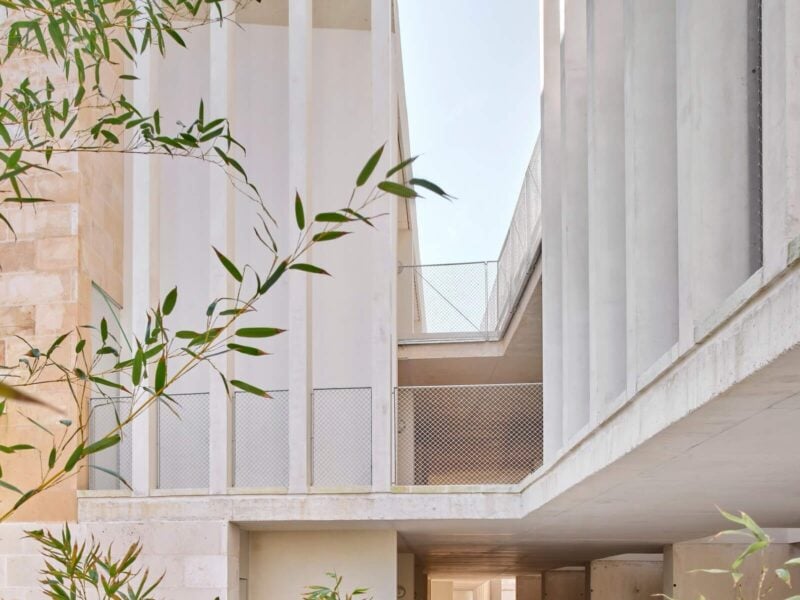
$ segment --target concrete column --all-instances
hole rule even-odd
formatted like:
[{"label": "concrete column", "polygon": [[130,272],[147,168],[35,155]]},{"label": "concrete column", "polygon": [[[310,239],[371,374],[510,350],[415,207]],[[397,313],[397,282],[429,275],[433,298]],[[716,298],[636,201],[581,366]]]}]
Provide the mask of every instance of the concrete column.
[{"label": "concrete column", "polygon": [[[309,486],[310,442],[309,435],[310,423],[310,406],[312,391],[312,335],[311,284],[310,275],[293,271],[289,276],[289,491],[302,494]],[[310,176],[310,133],[311,121],[312,7],[312,0],[289,0],[289,171],[290,191],[299,193],[304,202],[306,214],[312,214],[312,194]],[[294,193],[287,201],[294,203]],[[305,262],[314,262],[308,256]]]},{"label": "concrete column", "polygon": [[661,555],[632,555],[594,561],[590,564],[590,600],[646,600],[662,592],[663,580],[663,561]]},{"label": "concrete column", "polygon": [[[789,240],[794,240],[800,233],[800,151],[796,150],[800,147],[800,96],[800,37],[796,33],[800,27],[800,3],[785,1],[784,33],[785,47],[785,77],[786,87],[785,91],[786,117],[785,125],[786,145],[786,170],[784,174],[786,181],[786,194],[789,215],[787,220]],[[779,0],[767,0],[766,5],[776,4]],[[768,140],[764,139],[765,147]],[[766,204],[765,211],[770,207]]]},{"label": "concrete column", "polygon": [[588,0],[588,164],[589,278],[590,402],[592,415],[598,414],[608,402],[615,399],[626,389],[626,307],[625,190],[624,72],[623,0]]},{"label": "concrete column", "polygon": [[758,0],[678,0],[676,4],[677,44],[677,131],[679,227],[680,235],[680,345],[685,349],[694,343],[693,327],[708,316],[761,265],[760,55],[757,12]]},{"label": "concrete column", "polygon": [[543,574],[543,597],[549,600],[583,600],[586,596],[586,572],[582,569],[564,569],[562,570],[548,571]]},{"label": "concrete column", "polygon": [[[392,445],[391,424],[392,392],[395,386],[396,372],[396,339],[397,319],[396,310],[397,200],[388,195],[375,206],[375,211],[388,214],[376,224],[379,233],[374,237],[372,288],[372,481],[374,491],[389,491],[391,485]],[[378,175],[396,163],[396,99],[393,90],[393,41],[392,36],[393,4],[391,0],[371,0],[372,102],[372,141],[375,148],[386,143],[381,163],[376,171]]]},{"label": "concrete column", "polygon": [[[699,569],[729,569],[731,565],[752,539],[744,536],[725,536],[716,538],[677,543],[672,545],[672,598],[735,598],[731,577],[723,575],[700,572]],[[774,589],[767,597],[772,598],[783,598],[792,594],[791,590],[774,574],[774,569],[781,567],[786,560],[794,557],[795,553],[793,546],[785,541],[797,542],[796,534],[789,540],[781,540],[775,531],[769,531],[772,542],[764,551],[744,562],[740,568],[743,575],[741,581],[742,589],[741,598],[755,598],[762,567],[767,567],[767,574],[764,583],[764,589]],[[783,530],[791,533],[797,530]]]},{"label": "concrete column", "polygon": [[[130,331],[142,340],[146,329],[148,309],[158,301],[158,267],[159,257],[157,241],[159,236],[157,228],[159,179],[156,159],[142,154],[130,156],[128,166],[129,183],[126,187],[125,218],[125,308]],[[156,422],[156,409],[148,410],[133,421],[131,426],[132,448],[132,464],[131,485],[134,495],[147,496],[156,483],[156,452],[154,446]],[[156,54],[147,49],[132,66],[132,72],[138,79],[132,82],[132,102],[145,114],[150,114],[154,108],[158,76],[157,71]],[[146,393],[134,398],[134,408],[147,398]]]},{"label": "concrete column", "polygon": [[562,256],[563,310],[562,319],[563,341],[563,434],[565,444],[589,421],[589,280],[588,273],[587,134],[587,9],[585,0],[561,0],[561,144]]},{"label": "concrete column", "polygon": [[542,575],[532,575],[530,576],[516,576],[516,600],[542,600]]},{"label": "concrete column", "polygon": [[675,93],[675,4],[660,0],[624,0],[625,98],[625,164],[627,320],[628,394],[635,393],[637,377],[676,344],[678,333],[678,280]]},{"label": "concrete column", "polygon": [[[232,482],[231,437],[231,403],[222,380],[216,371],[209,369],[209,408],[210,412],[209,485],[210,493],[225,494]],[[234,103],[234,39],[235,25],[227,20],[210,26],[209,75],[210,80],[208,105],[208,114],[213,116],[226,115],[232,118]],[[211,245],[230,257],[234,257],[233,228],[235,224],[235,198],[234,189],[224,171],[215,166],[209,166],[209,240]],[[213,250],[209,249],[209,289],[211,298],[234,297],[234,282],[219,262]],[[233,355],[215,365],[229,380],[233,374]],[[223,12],[232,11],[233,5],[227,0],[223,5]]]},{"label": "concrete column", "polygon": [[543,339],[544,425],[544,461],[550,460],[562,446],[563,395],[562,391],[562,281],[561,258],[561,199],[560,194],[561,96],[560,39],[559,0],[541,0],[540,7],[542,88],[541,93],[542,228],[543,278]]}]

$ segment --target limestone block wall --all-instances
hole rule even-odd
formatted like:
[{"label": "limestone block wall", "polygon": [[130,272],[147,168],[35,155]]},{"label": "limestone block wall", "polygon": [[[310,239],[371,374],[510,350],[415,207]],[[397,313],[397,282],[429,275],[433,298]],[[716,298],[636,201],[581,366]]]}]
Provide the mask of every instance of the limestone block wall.
[{"label": "limestone block wall", "polygon": [[[239,573],[239,529],[226,522],[185,522],[113,523],[69,524],[75,540],[94,538],[105,545],[112,543],[117,554],[123,554],[130,544],[138,540],[143,546],[142,558],[139,564],[156,577],[165,574],[157,596],[177,600],[225,598],[238,599]],[[38,584],[39,572],[43,564],[37,543],[24,537],[24,531],[43,527],[42,523],[13,523],[0,526],[0,597],[4,600],[25,600],[44,597]],[[60,531],[61,524],[44,524],[53,531]]]},{"label": "limestone block wall", "polygon": [[[13,227],[13,232],[4,224],[0,224],[0,365],[15,367],[28,350],[25,340],[35,347],[46,349],[56,337],[92,320],[91,289],[94,281],[116,302],[122,303],[124,169],[121,155],[72,155],[55,153],[47,166],[52,172],[32,172],[23,182],[31,196],[48,198],[51,202],[20,208],[5,204],[3,213]],[[75,419],[77,410],[73,399],[62,386],[38,386],[35,393],[48,401],[56,410],[15,406],[0,423],[0,432],[5,444],[28,443],[47,449],[51,443],[48,435],[18,412],[17,407],[53,431],[60,432],[59,419]],[[13,518],[23,521],[40,520],[65,521],[76,517],[76,490],[84,486],[86,477],[83,473],[26,504]],[[47,75],[58,89],[67,85],[58,70],[34,57],[24,57],[3,65],[3,78],[6,85],[13,85],[22,77],[31,76],[37,86]],[[6,457],[2,465],[8,479],[25,490],[39,482],[40,455],[30,452]],[[0,510],[5,511],[13,493],[3,489],[0,493]],[[76,339],[66,344],[60,357],[70,356]]]}]

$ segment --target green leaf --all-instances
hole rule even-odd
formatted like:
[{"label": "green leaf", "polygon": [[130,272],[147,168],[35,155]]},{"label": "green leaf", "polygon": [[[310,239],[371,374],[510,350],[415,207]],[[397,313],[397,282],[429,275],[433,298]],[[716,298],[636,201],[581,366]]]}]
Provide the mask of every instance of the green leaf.
[{"label": "green leaf", "polygon": [[786,566],[791,566],[800,565],[800,557],[796,557],[788,560],[783,564]]},{"label": "green leaf", "polygon": [[295,207],[295,214],[297,226],[301,230],[305,228],[305,218],[303,206],[302,201],[300,197],[299,192],[296,192]]},{"label": "green leaf", "polygon": [[406,198],[414,198],[419,195],[412,189],[401,184],[390,181],[382,181],[377,186],[380,190],[399,197]]},{"label": "green leaf", "polygon": [[267,355],[268,353],[258,348],[234,343],[228,343],[227,346],[230,349],[243,354],[253,356],[260,356]]},{"label": "green leaf", "polygon": [[18,444],[10,446],[0,445],[0,452],[7,454],[12,454],[18,451],[29,450],[35,449],[33,448],[35,447],[28,444]]},{"label": "green leaf", "polygon": [[107,322],[105,318],[102,318],[100,324],[100,329],[101,339],[104,345],[108,337],[108,326]]},{"label": "green leaf", "polygon": [[110,469],[100,466],[101,465],[89,464],[89,468],[97,470],[112,476],[118,480],[130,490],[132,489],[129,483],[120,475],[116,472]]},{"label": "green leaf", "polygon": [[415,156],[402,161],[387,171],[385,176],[387,180],[393,175],[407,166],[413,163],[419,156]]},{"label": "green leaf", "polygon": [[53,447],[50,452],[49,454],[48,461],[48,466],[51,470],[54,466],[56,461],[57,456],[55,447]]},{"label": "green leaf", "polygon": [[409,180],[410,184],[424,188],[444,198],[450,199],[451,197],[439,186],[425,179],[419,178],[413,178]]},{"label": "green leaf", "polygon": [[243,279],[242,273],[239,270],[233,263],[230,259],[229,259],[216,248],[212,246],[219,260],[232,277],[238,282],[241,283]]},{"label": "green leaf", "polygon": [[329,241],[337,239],[349,234],[351,232],[339,231],[324,231],[316,234],[311,238],[315,242]]},{"label": "green leaf", "polygon": [[325,213],[320,213],[314,218],[318,222],[328,222],[341,223],[348,222],[352,221],[352,219],[340,213],[334,212],[323,212]]},{"label": "green leaf", "polygon": [[248,327],[239,329],[236,331],[236,335],[240,337],[251,338],[265,338],[274,336],[284,332],[286,330],[282,329],[269,327]]},{"label": "green leaf", "polygon": [[356,183],[357,187],[361,187],[367,182],[374,171],[382,156],[385,147],[385,143],[371,156],[362,169],[358,176]]},{"label": "green leaf", "polygon": [[775,569],[775,574],[787,585],[791,587],[791,576],[788,570],[783,568]]},{"label": "green leaf", "polygon": [[77,343],[75,347],[75,352],[76,354],[80,354],[84,348],[86,343],[86,339],[82,339],[77,342]]},{"label": "green leaf", "polygon": [[310,264],[304,263],[295,263],[288,268],[292,269],[302,271],[315,274],[330,275],[328,272],[321,268]]},{"label": "green leaf", "polygon": [[84,447],[81,442],[75,449],[69,457],[64,467],[64,471],[67,472],[71,471],[83,456]]},{"label": "green leaf", "polygon": [[157,365],[155,377],[155,389],[160,392],[164,387],[166,383],[167,371],[166,359],[162,356],[159,360]]},{"label": "green leaf", "polygon": [[116,445],[120,442],[121,438],[119,434],[113,434],[87,446],[84,451],[84,455],[88,455],[96,453],[108,448]]},{"label": "green leaf", "polygon": [[165,316],[171,314],[175,307],[177,300],[178,294],[177,287],[173,287],[166,295],[164,299],[162,307],[162,311]]},{"label": "green leaf", "polygon": [[270,398],[270,395],[264,390],[255,386],[240,380],[230,380],[230,384],[244,391],[267,398]]},{"label": "green leaf", "polygon": [[2,487],[9,490],[14,492],[20,495],[24,494],[23,493],[20,489],[13,485],[9,483],[2,480],[0,480],[0,487]]}]

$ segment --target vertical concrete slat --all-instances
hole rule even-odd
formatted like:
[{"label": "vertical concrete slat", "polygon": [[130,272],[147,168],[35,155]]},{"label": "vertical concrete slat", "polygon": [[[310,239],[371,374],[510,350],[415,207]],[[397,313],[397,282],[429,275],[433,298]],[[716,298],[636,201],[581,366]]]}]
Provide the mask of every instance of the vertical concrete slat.
[{"label": "vertical concrete slat", "polygon": [[[389,491],[391,484],[391,396],[394,385],[396,357],[396,308],[395,304],[396,270],[397,200],[388,195],[376,204],[375,211],[388,214],[377,225],[378,235],[374,236],[372,288],[372,486],[374,491]],[[372,140],[375,149],[385,143],[383,158],[376,171],[376,177],[396,162],[396,146],[397,142],[395,98],[393,88],[393,49],[392,36],[393,0],[371,0]]]},{"label": "vertical concrete slat", "polygon": [[[147,324],[147,311],[158,299],[158,234],[155,230],[158,218],[157,206],[159,185],[157,159],[145,154],[135,154],[130,157],[128,172],[130,182],[127,186],[125,213],[125,262],[128,273],[126,277],[125,303],[129,328],[139,339],[143,339]],[[132,455],[131,487],[135,496],[147,496],[156,484],[157,471],[156,466],[157,450],[154,446],[156,427],[156,411],[153,407],[134,419],[131,425]],[[157,82],[157,69],[156,54],[150,49],[146,49],[132,67],[132,72],[137,78],[132,84],[132,102],[145,114],[150,114],[154,108]],[[133,399],[133,408],[139,407],[148,396],[143,392]]]},{"label": "vertical concrete slat", "polygon": [[638,376],[674,346],[678,338],[678,222],[676,186],[675,63],[675,3],[658,0],[624,0],[625,72],[625,184],[626,230],[627,394],[636,393]]},{"label": "vertical concrete slat", "polygon": [[589,312],[587,165],[587,30],[586,23],[587,9],[585,0],[561,0],[561,128],[562,136],[561,157],[562,231],[563,311],[562,317],[563,339],[563,436],[566,444],[589,422]]},{"label": "vertical concrete slat", "polygon": [[[211,493],[224,494],[231,484],[231,406],[226,389],[218,373],[211,368],[209,372],[209,442],[209,484]],[[219,23],[211,24],[209,31],[209,90],[208,115],[226,115],[233,124],[234,64],[233,60],[235,24],[226,19]],[[209,244],[234,260],[232,227],[235,223],[234,213],[235,201],[234,188],[225,172],[214,165],[209,165]],[[211,298],[234,297],[234,283],[217,259],[213,251],[209,248],[209,289]],[[233,357],[229,356],[215,365],[229,380],[232,375]],[[222,8],[224,15],[235,9],[231,0],[225,0]]]},{"label": "vertical concrete slat", "polygon": [[[312,331],[311,286],[310,275],[299,272],[289,274],[289,491],[300,494],[307,490],[310,480],[309,466],[310,460],[310,407],[312,391],[312,352],[311,335]],[[290,190],[299,194],[303,200],[306,214],[312,214],[312,193],[310,175],[311,84],[312,44],[312,0],[289,0],[289,172]],[[294,195],[286,201],[294,203]],[[310,257],[306,257],[306,262],[311,262]]]},{"label": "vertical concrete slat", "polygon": [[589,281],[590,401],[592,417],[600,413],[605,406],[626,390],[626,307],[625,188],[624,74],[623,0],[588,0],[588,163]]},{"label": "vertical concrete slat", "polygon": [[760,158],[758,154],[760,127],[760,85],[758,46],[755,34],[757,0],[677,0],[676,5],[676,36],[682,41],[676,48],[676,67],[679,230],[680,234],[681,322],[680,346],[683,350],[693,343],[695,325],[710,316],[719,305],[761,266]]},{"label": "vertical concrete slat", "polygon": [[562,362],[563,358],[562,335],[561,210],[560,179],[561,116],[560,17],[560,0],[540,0],[541,41],[540,57],[542,78],[541,103],[542,200],[543,306],[543,345],[545,349],[543,360],[544,404],[544,457],[547,462],[559,451],[563,443],[563,403]]}]

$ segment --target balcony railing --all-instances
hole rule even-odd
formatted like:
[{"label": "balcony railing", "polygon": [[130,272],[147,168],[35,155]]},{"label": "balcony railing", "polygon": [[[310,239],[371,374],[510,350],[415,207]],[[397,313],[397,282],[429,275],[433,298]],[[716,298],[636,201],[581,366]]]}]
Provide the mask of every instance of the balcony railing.
[{"label": "balcony railing", "polygon": [[497,339],[501,336],[513,314],[538,255],[540,234],[541,197],[540,178],[541,170],[540,145],[537,141],[527,169],[505,241],[497,261],[401,266],[398,275],[399,302],[411,302],[411,311],[401,313],[410,315],[410,322],[400,322],[398,326],[401,343],[436,341]]},{"label": "balcony railing", "polygon": [[[369,487],[372,482],[372,390],[368,387],[318,388],[313,390],[308,438],[310,453],[308,468],[310,486],[327,489],[347,489]],[[232,468],[231,488],[239,490],[266,491],[288,488],[290,459],[289,412],[289,395],[287,390],[269,391],[270,399],[246,393],[236,393],[232,402],[229,453]],[[156,458],[156,488],[160,490],[208,490],[210,480],[210,445],[211,409],[209,393],[171,394],[169,398],[161,398],[154,407],[157,427],[152,451]],[[121,443],[90,456],[89,490],[115,490],[125,488],[115,473],[130,483],[132,468],[132,442],[129,425],[123,429]],[[99,440],[130,414],[131,398],[92,398],[89,425],[90,443]]]},{"label": "balcony railing", "polygon": [[[126,488],[120,478],[126,482],[131,482],[132,462],[132,452],[131,427],[128,425],[122,428],[120,443],[89,456],[89,488],[97,490],[113,490]],[[102,436],[111,431],[120,423],[130,415],[131,405],[131,396],[111,398],[99,397],[89,399],[90,414],[89,419],[89,436],[91,441],[96,441]]]},{"label": "balcony railing", "polygon": [[399,387],[395,393],[394,478],[396,484],[407,486],[516,484],[540,467],[543,455],[542,384],[495,384],[489,385]]}]

